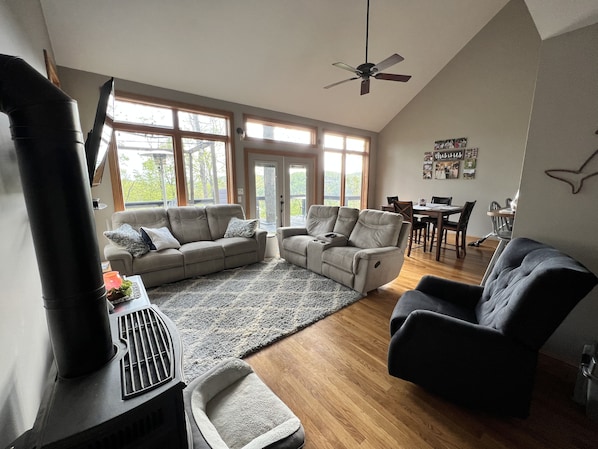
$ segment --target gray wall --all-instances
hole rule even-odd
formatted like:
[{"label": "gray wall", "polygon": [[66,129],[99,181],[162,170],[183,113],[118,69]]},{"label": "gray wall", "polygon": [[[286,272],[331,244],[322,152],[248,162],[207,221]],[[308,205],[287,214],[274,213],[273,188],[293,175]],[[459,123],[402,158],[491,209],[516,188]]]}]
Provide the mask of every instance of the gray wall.
[{"label": "gray wall", "polygon": [[[573,194],[570,185],[547,176],[544,170],[561,169],[578,170],[598,148],[598,74],[598,24],[549,39],[543,42],[521,182],[519,203],[514,233],[518,236],[527,236],[553,245],[578,259],[594,272],[598,274],[598,176],[587,178],[578,194]],[[598,341],[598,288],[595,288],[573,311],[545,346],[546,352],[573,363],[577,363],[584,343]],[[598,173],[598,154],[587,166],[587,173]]]},{"label": "gray wall", "polygon": [[[516,0],[508,3],[461,51],[380,133],[375,176],[377,180],[375,198],[382,205],[387,195],[398,195],[400,199],[413,200],[434,196],[453,196],[454,204],[462,204],[466,201],[477,200],[467,233],[474,236],[484,236],[492,229],[486,211],[491,200],[497,200],[503,205],[506,197],[513,197],[519,186],[541,41],[527,8],[522,0]],[[479,152],[476,178],[472,180],[423,180],[422,173],[424,152],[433,150],[434,141],[454,137],[469,137],[468,147],[479,147]]]},{"label": "gray wall", "polygon": [[[0,447],[5,447],[20,434],[32,426],[39,406],[43,386],[48,370],[51,354],[41,294],[41,287],[16,160],[16,155],[10,134],[8,116],[0,113],[0,283],[2,290],[0,297],[0,341],[3,347],[0,371]],[[52,50],[38,0],[7,0],[0,2],[0,53],[21,57],[41,73],[46,74],[42,49]]]}]

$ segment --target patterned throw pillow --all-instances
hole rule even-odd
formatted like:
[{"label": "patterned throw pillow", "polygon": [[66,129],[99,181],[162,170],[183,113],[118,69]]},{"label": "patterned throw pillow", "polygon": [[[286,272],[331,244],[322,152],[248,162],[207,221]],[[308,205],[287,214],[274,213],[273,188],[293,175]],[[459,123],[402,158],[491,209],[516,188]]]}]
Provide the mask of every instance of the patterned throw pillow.
[{"label": "patterned throw pillow", "polygon": [[258,223],[258,219],[242,220],[235,217],[232,217],[229,222],[225,233],[223,238],[238,237],[245,237],[250,238],[254,236]]},{"label": "patterned throw pillow", "polygon": [[150,239],[154,249],[159,251],[165,249],[177,249],[181,246],[179,241],[171,234],[170,230],[166,227],[156,228],[152,228],[142,227],[141,229]]},{"label": "patterned throw pillow", "polygon": [[125,223],[115,230],[111,231],[105,231],[103,234],[112,242],[118,246],[124,248],[134,256],[132,257],[138,257],[149,252],[149,247],[143,240],[139,232],[138,232],[128,224]]}]

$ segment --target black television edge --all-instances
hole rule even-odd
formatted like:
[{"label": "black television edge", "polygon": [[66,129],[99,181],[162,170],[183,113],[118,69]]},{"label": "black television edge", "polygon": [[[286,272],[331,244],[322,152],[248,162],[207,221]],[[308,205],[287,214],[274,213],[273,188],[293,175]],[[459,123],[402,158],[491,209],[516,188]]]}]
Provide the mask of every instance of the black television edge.
[{"label": "black television edge", "polygon": [[112,78],[100,87],[100,95],[93,127],[88,134],[85,144],[85,149],[90,186],[96,186],[101,183],[108,150],[112,137],[113,130],[114,102],[114,78]]}]

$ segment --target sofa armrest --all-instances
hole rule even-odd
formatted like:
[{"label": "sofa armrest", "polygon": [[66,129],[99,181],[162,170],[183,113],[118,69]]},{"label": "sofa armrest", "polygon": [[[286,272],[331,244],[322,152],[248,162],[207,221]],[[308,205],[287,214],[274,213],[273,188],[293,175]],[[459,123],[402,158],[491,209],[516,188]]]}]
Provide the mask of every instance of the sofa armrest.
[{"label": "sofa armrest", "polygon": [[468,284],[430,275],[424,275],[417,284],[416,289],[427,294],[465,307],[472,308],[476,305],[481,297],[484,287],[472,284]]},{"label": "sofa armrest", "polygon": [[354,264],[358,263],[360,259],[370,260],[376,258],[383,258],[396,257],[403,254],[400,248],[392,246],[388,246],[390,247],[372,248],[362,249],[355,253],[354,258]]},{"label": "sofa armrest", "polygon": [[105,259],[109,261],[111,266],[111,270],[117,271],[121,274],[126,275],[133,275],[133,269],[132,265],[133,257],[127,250],[116,245],[112,243],[108,243],[104,248],[104,255]]},{"label": "sofa armrest", "polygon": [[356,252],[353,257],[353,272],[355,276],[353,285],[353,289],[365,294],[369,291],[379,287],[395,279],[399,274],[404,261],[404,253],[400,248],[393,246],[388,247],[362,249]]},{"label": "sofa armrest", "polygon": [[401,250],[405,251],[408,245],[411,229],[411,223],[407,221],[403,221],[399,235],[397,245]]},{"label": "sofa armrest", "polygon": [[264,229],[258,229],[257,228],[253,237],[257,242],[258,246],[258,261],[260,261],[264,260],[265,256],[266,246],[266,240],[268,232]]},{"label": "sofa armrest", "polygon": [[306,228],[302,227],[279,227],[276,231],[277,237],[284,239],[295,235],[307,235],[308,233]]}]

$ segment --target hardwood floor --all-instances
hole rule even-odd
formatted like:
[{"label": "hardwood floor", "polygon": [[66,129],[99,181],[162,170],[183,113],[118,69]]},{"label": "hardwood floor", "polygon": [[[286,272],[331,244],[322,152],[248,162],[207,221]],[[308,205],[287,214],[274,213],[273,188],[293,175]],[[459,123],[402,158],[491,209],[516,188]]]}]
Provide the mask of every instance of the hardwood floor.
[{"label": "hardwood floor", "polygon": [[467,256],[457,261],[454,251],[445,250],[439,263],[430,254],[414,248],[406,261],[398,278],[354,304],[246,358],[258,374],[302,421],[306,435],[305,449],[384,449],[389,448],[412,449],[444,448],[459,449],[498,449],[535,448],[539,449],[598,448],[598,422],[586,418],[584,409],[571,400],[576,374],[575,368],[543,355],[540,359],[530,416],[526,420],[494,416],[462,408],[433,395],[413,384],[390,376],[387,371],[388,324],[391,312],[401,294],[414,287],[423,274],[428,273],[472,283],[479,283],[493,252],[493,242],[487,241],[479,248],[467,247]]}]

